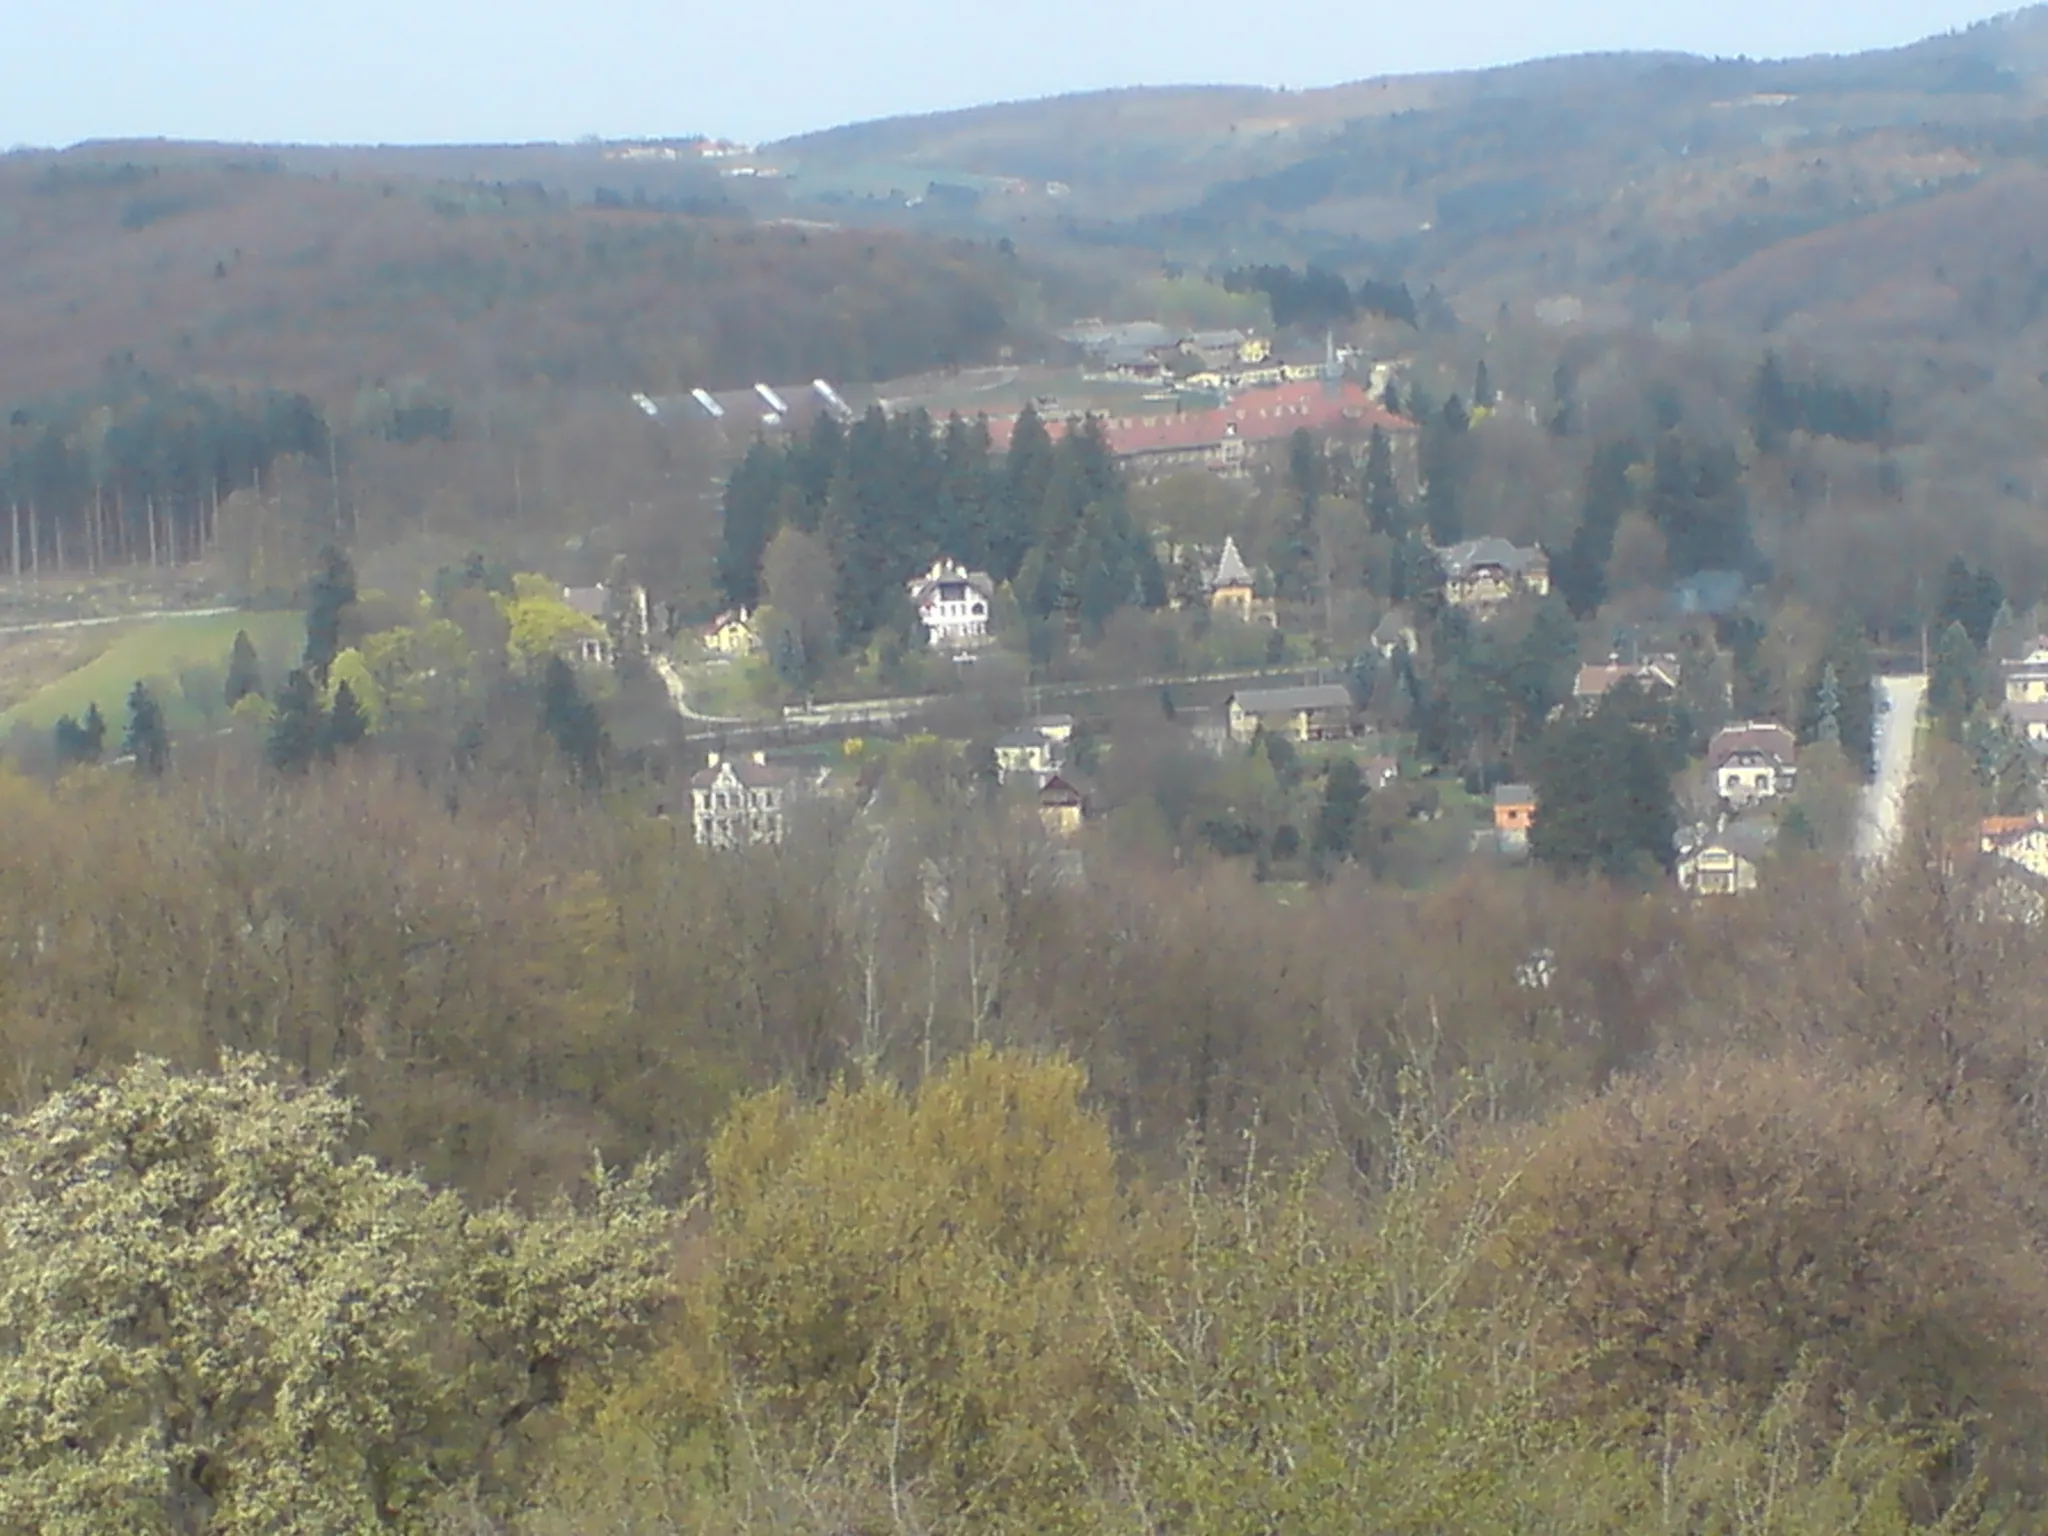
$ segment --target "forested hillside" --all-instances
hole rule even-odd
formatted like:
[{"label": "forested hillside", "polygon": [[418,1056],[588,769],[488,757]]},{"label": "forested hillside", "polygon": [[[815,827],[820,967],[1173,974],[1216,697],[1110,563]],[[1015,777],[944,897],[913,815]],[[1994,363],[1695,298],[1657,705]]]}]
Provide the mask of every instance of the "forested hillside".
[{"label": "forested hillside", "polygon": [[20,401],[89,387],[111,359],[159,373],[306,390],[338,402],[365,388],[412,379],[465,394],[545,385],[669,391],[822,375],[857,381],[985,357],[1006,337],[1022,281],[1015,264],[968,246],[828,228],[755,225],[741,218],[575,201],[538,183],[447,182],[358,167],[330,178],[294,173],[258,150],[207,155],[109,144],[57,155],[15,154],[0,163],[0,401]]}]

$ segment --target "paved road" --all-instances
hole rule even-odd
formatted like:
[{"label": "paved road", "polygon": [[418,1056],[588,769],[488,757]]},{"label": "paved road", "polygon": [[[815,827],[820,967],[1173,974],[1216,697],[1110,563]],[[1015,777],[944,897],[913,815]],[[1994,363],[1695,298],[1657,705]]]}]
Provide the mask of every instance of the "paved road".
[{"label": "paved road", "polygon": [[1866,875],[1875,871],[1895,848],[1900,832],[1906,796],[1912,781],[1920,711],[1926,684],[1924,675],[1884,676],[1875,681],[1881,705],[1875,724],[1875,773],[1864,794],[1856,831],[1855,866]]},{"label": "paved road", "polygon": [[[937,705],[970,699],[968,694],[871,698],[820,705],[807,709],[788,707],[777,717],[747,720],[703,715],[687,705],[682,676],[667,657],[655,660],[678,716],[694,725],[722,727],[687,733],[684,739],[692,741],[774,734],[797,728],[896,723],[913,717]],[[1035,685],[1032,692],[1041,704],[1071,696],[1276,678],[1294,678],[1314,669],[1295,665],[1176,676],[1162,676],[1101,682],[1084,681]]]},{"label": "paved road", "polygon": [[62,631],[126,623],[140,623],[170,619],[211,617],[241,611],[231,605],[190,609],[152,610],[86,618],[42,621],[22,624],[0,625],[0,637]]}]

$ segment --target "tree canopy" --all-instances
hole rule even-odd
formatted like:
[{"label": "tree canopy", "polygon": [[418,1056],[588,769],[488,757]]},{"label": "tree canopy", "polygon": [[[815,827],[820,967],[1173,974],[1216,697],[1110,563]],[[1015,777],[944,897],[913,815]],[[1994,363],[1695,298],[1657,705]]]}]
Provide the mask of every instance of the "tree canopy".
[{"label": "tree canopy", "polygon": [[588,1210],[561,1201],[533,1216],[502,1207],[475,1209],[347,1150],[355,1109],[333,1089],[281,1083],[258,1057],[228,1055],[217,1074],[181,1073],[151,1059],[69,1089],[0,1125],[0,1229],[7,1233],[0,1313],[0,1529],[77,1536],[122,1530],[213,1536],[415,1529],[428,1504],[526,1418],[558,1401],[574,1364],[601,1361],[643,1333],[668,1286],[667,1215],[652,1198],[648,1170],[626,1179],[599,1169]]}]

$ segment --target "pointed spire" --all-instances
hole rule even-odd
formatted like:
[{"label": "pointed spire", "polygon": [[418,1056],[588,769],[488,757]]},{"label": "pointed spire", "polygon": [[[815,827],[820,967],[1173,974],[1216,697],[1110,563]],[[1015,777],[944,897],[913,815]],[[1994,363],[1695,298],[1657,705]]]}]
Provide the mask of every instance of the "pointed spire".
[{"label": "pointed spire", "polygon": [[1228,536],[1211,583],[1212,589],[1227,586],[1249,586],[1253,584],[1253,575],[1243,560],[1234,541],[1234,536]]}]

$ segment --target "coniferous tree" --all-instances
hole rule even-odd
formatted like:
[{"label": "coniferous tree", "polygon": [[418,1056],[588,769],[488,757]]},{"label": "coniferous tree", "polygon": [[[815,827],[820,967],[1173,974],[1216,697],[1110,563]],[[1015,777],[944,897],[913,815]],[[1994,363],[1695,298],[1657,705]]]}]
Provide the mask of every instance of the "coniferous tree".
[{"label": "coniferous tree", "polygon": [[80,725],[82,761],[90,763],[100,763],[104,754],[107,725],[101,709],[96,701],[89,704],[87,711]]},{"label": "coniferous tree", "polygon": [[293,669],[275,698],[275,711],[266,743],[266,759],[274,769],[288,773],[304,773],[322,753],[327,741],[326,721],[320,704],[318,688],[308,669]]},{"label": "coniferous tree", "polygon": [[1472,395],[1473,407],[1480,409],[1491,409],[1496,402],[1497,397],[1486,361],[1482,358],[1477,362]]},{"label": "coniferous tree", "polygon": [[131,757],[138,773],[148,777],[161,777],[167,768],[170,755],[170,742],[160,705],[145,681],[137,680],[128,698],[128,722],[123,744],[124,754]]},{"label": "coniferous tree", "polygon": [[1674,864],[1677,815],[1669,765],[1657,742],[1618,711],[1603,706],[1591,719],[1562,719],[1546,734],[1539,748],[1532,782],[1538,806],[1529,838],[1533,858],[1564,870],[1637,878]]},{"label": "coniferous tree", "polygon": [[1405,530],[1405,522],[1393,464],[1390,440],[1381,427],[1375,424],[1369,440],[1365,468],[1361,484],[1361,500],[1372,532],[1398,538]]},{"label": "coniferous tree", "polygon": [[238,629],[233,642],[224,687],[224,702],[231,711],[243,698],[263,691],[260,661],[252,640],[245,629]]},{"label": "coniferous tree", "polygon": [[55,723],[53,731],[55,757],[59,768],[77,765],[86,761],[83,744],[83,731],[78,721],[71,715],[67,713],[60,716]]},{"label": "coniferous tree", "polygon": [[333,750],[347,749],[361,743],[369,733],[369,722],[351,684],[345,679],[336,686],[326,725],[326,744]]},{"label": "coniferous tree", "polygon": [[1423,476],[1423,511],[1431,539],[1439,547],[1454,545],[1464,537],[1464,488],[1469,475],[1469,415],[1454,394],[1434,417],[1424,425],[1420,448]]},{"label": "coniferous tree", "polygon": [[592,785],[600,781],[606,744],[604,730],[595,705],[584,697],[573,669],[559,656],[551,657],[544,673],[541,694],[541,722],[579,782]]},{"label": "coniferous tree", "polygon": [[760,603],[760,562],[776,529],[781,496],[786,484],[786,467],[776,450],[758,439],[728,477],[724,493],[721,535],[715,559],[717,581],[728,602],[738,607],[753,608]]},{"label": "coniferous tree", "polygon": [[1927,709],[1933,720],[1952,738],[1960,739],[1963,725],[1977,703],[1979,688],[1977,675],[1980,657],[1976,644],[1959,619],[1950,622],[1938,638],[1931,660],[1926,696]]},{"label": "coniferous tree", "polygon": [[332,544],[322,548],[310,591],[307,615],[304,665],[316,686],[324,687],[335,656],[339,654],[342,616],[357,600],[355,569],[345,553]]},{"label": "coniferous tree", "polygon": [[1313,832],[1312,849],[1319,870],[1348,857],[1354,845],[1359,819],[1368,793],[1362,772],[1354,757],[1344,756],[1333,759],[1325,775],[1324,790]]}]

